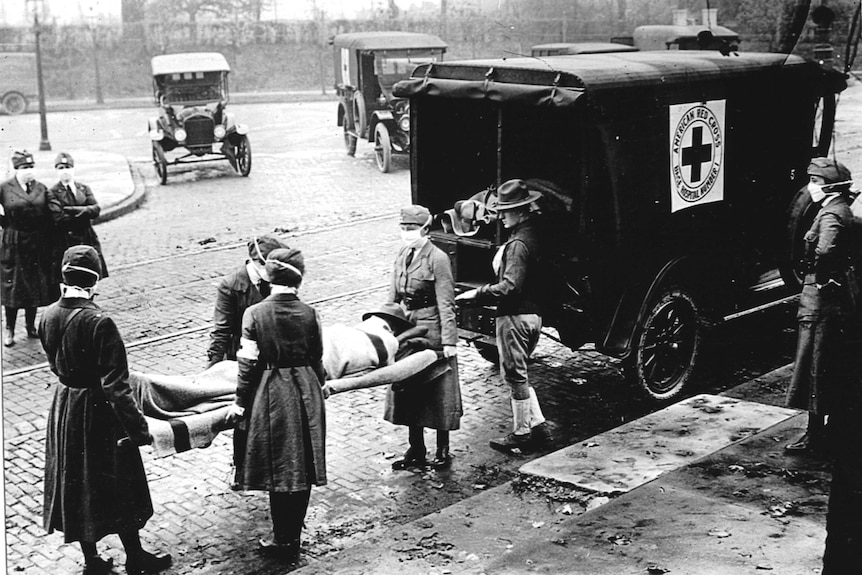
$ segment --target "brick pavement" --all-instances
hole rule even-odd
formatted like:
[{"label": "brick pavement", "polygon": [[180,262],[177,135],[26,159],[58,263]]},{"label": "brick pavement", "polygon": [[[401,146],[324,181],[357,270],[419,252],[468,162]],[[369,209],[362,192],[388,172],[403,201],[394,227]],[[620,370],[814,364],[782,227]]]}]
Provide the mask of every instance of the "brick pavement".
[{"label": "brick pavement", "polygon": [[[315,490],[307,522],[306,546],[310,557],[323,556],[354,544],[367,535],[450,504],[511,477],[523,460],[507,458],[487,449],[487,439],[508,429],[509,409],[505,391],[498,381],[496,369],[464,345],[460,353],[465,413],[460,430],[451,434],[455,463],[448,473],[393,473],[389,468],[392,459],[406,448],[406,431],[382,421],[383,388],[334,395],[327,403],[329,486]],[[177,565],[168,573],[255,573],[278,572],[278,566],[252,552],[255,538],[268,534],[268,503],[264,493],[239,494],[227,490],[231,447],[229,433],[224,433],[209,448],[156,460],[143,450],[156,512],[143,534],[149,546],[174,550]],[[20,420],[32,423],[35,429],[6,438],[7,511],[9,567],[36,574],[74,573],[79,569],[76,546],[63,545],[61,534],[46,536],[40,527],[45,414],[50,400],[44,385],[52,379],[47,369],[10,379],[4,385],[8,403],[29,402],[30,410]],[[544,339],[535,363],[540,395],[547,400],[549,414],[561,408],[550,394],[581,404],[586,398],[570,385],[576,369],[597,369],[595,353],[573,354]],[[166,373],[191,373],[197,369],[188,357],[203,357],[207,341],[206,331],[129,350],[130,364],[138,370]],[[376,305],[384,293],[380,290],[317,305],[322,315],[336,322],[352,323],[361,311]],[[105,540],[105,547],[118,563],[123,559],[118,541],[113,535]]]}]

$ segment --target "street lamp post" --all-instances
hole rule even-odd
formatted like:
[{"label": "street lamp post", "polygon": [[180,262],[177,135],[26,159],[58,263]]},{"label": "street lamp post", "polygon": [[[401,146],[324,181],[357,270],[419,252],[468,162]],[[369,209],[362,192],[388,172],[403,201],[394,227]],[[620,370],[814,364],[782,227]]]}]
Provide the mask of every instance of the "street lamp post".
[{"label": "street lamp post", "polygon": [[92,35],[93,47],[94,77],[95,83],[95,96],[97,104],[104,104],[102,89],[100,72],[98,26],[98,18],[93,18],[90,22],[90,30]]},{"label": "street lamp post", "polygon": [[44,151],[51,151],[51,146],[48,137],[46,114],[45,97],[40,41],[41,29],[39,21],[38,12],[39,0],[28,0],[28,5],[31,1],[33,5],[35,46],[36,52],[37,80],[38,88],[39,108],[40,118],[41,138],[39,146],[39,150]]}]

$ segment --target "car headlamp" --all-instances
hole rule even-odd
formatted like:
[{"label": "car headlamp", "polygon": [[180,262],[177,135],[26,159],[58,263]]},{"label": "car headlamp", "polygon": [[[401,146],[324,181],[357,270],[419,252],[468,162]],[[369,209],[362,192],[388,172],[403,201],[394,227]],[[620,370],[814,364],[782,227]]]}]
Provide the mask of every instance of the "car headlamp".
[{"label": "car headlamp", "polygon": [[226,134],[226,131],[223,125],[219,124],[217,124],[214,128],[213,133],[214,137],[219,140],[223,139]]},{"label": "car headlamp", "polygon": [[410,132],[410,119],[409,115],[405,114],[399,120],[398,124],[400,129],[404,132]]},{"label": "car headlamp", "polygon": [[187,134],[185,130],[181,128],[177,128],[179,129],[175,130],[174,134],[176,141],[181,142],[186,140],[187,136]]}]

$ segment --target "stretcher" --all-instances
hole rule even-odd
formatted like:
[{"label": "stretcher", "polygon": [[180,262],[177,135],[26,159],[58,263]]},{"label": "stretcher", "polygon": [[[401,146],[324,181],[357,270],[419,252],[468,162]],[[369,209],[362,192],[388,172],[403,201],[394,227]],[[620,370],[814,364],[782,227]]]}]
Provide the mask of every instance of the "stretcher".
[{"label": "stretcher", "polygon": [[[188,376],[155,374],[131,371],[129,381],[134,394],[146,418],[154,441],[152,447],[154,457],[164,457],[196,448],[207,448],[219,433],[234,427],[227,420],[228,409],[234,400],[237,380],[238,366],[237,361],[222,361],[200,373]],[[383,385],[419,385],[433,380],[452,369],[450,361],[439,352],[427,349],[412,353],[390,365],[328,381],[326,387],[331,395]]]}]

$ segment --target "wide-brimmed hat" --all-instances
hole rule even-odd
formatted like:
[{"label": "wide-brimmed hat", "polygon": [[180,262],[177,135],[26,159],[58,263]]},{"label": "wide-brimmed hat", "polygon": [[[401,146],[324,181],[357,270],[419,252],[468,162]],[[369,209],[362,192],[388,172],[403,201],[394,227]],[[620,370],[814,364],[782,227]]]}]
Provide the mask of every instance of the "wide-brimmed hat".
[{"label": "wide-brimmed hat", "polygon": [[[833,185],[832,191],[848,190],[852,184],[852,176],[850,170],[843,164],[830,158],[824,157],[816,157],[811,160],[807,170],[807,174],[823,177],[827,185]],[[841,184],[836,187],[835,184]]]},{"label": "wide-brimmed hat", "polygon": [[95,248],[87,245],[77,245],[69,248],[64,252],[61,265],[61,271],[64,283],[68,285],[87,288],[93,286],[100,279],[102,270],[101,261]]},{"label": "wide-brimmed hat", "polygon": [[271,251],[268,255],[265,264],[266,271],[272,284],[278,285],[297,286],[301,281],[305,270],[303,253],[299,250],[294,248],[280,248]]},{"label": "wide-brimmed hat", "polygon": [[415,327],[416,324],[407,319],[406,315],[403,309],[400,305],[391,302],[382,304],[378,310],[365,313],[362,317],[363,321],[367,320],[369,317],[374,316],[380,317],[389,323],[396,335],[410,328]]},{"label": "wide-brimmed hat", "polygon": [[260,262],[265,262],[270,253],[276,249],[289,249],[289,246],[276,236],[268,234],[256,236],[247,243],[249,257]]},{"label": "wide-brimmed hat", "polygon": [[542,194],[540,192],[530,189],[524,181],[519,179],[513,179],[502,184],[497,191],[498,201],[495,208],[498,212],[528,205],[542,198]]},{"label": "wide-brimmed hat", "polygon": [[401,209],[399,224],[414,224],[422,226],[430,223],[431,219],[430,211],[426,207],[419,205],[411,205]]},{"label": "wide-brimmed hat", "polygon": [[73,168],[75,164],[73,159],[71,155],[65,152],[61,152],[56,158],[54,164],[55,168],[65,167],[66,168]]},{"label": "wide-brimmed hat", "polygon": [[14,151],[12,155],[12,165],[14,169],[18,169],[24,167],[31,167],[31,168],[35,166],[34,158],[32,154],[24,149],[19,151]]}]

